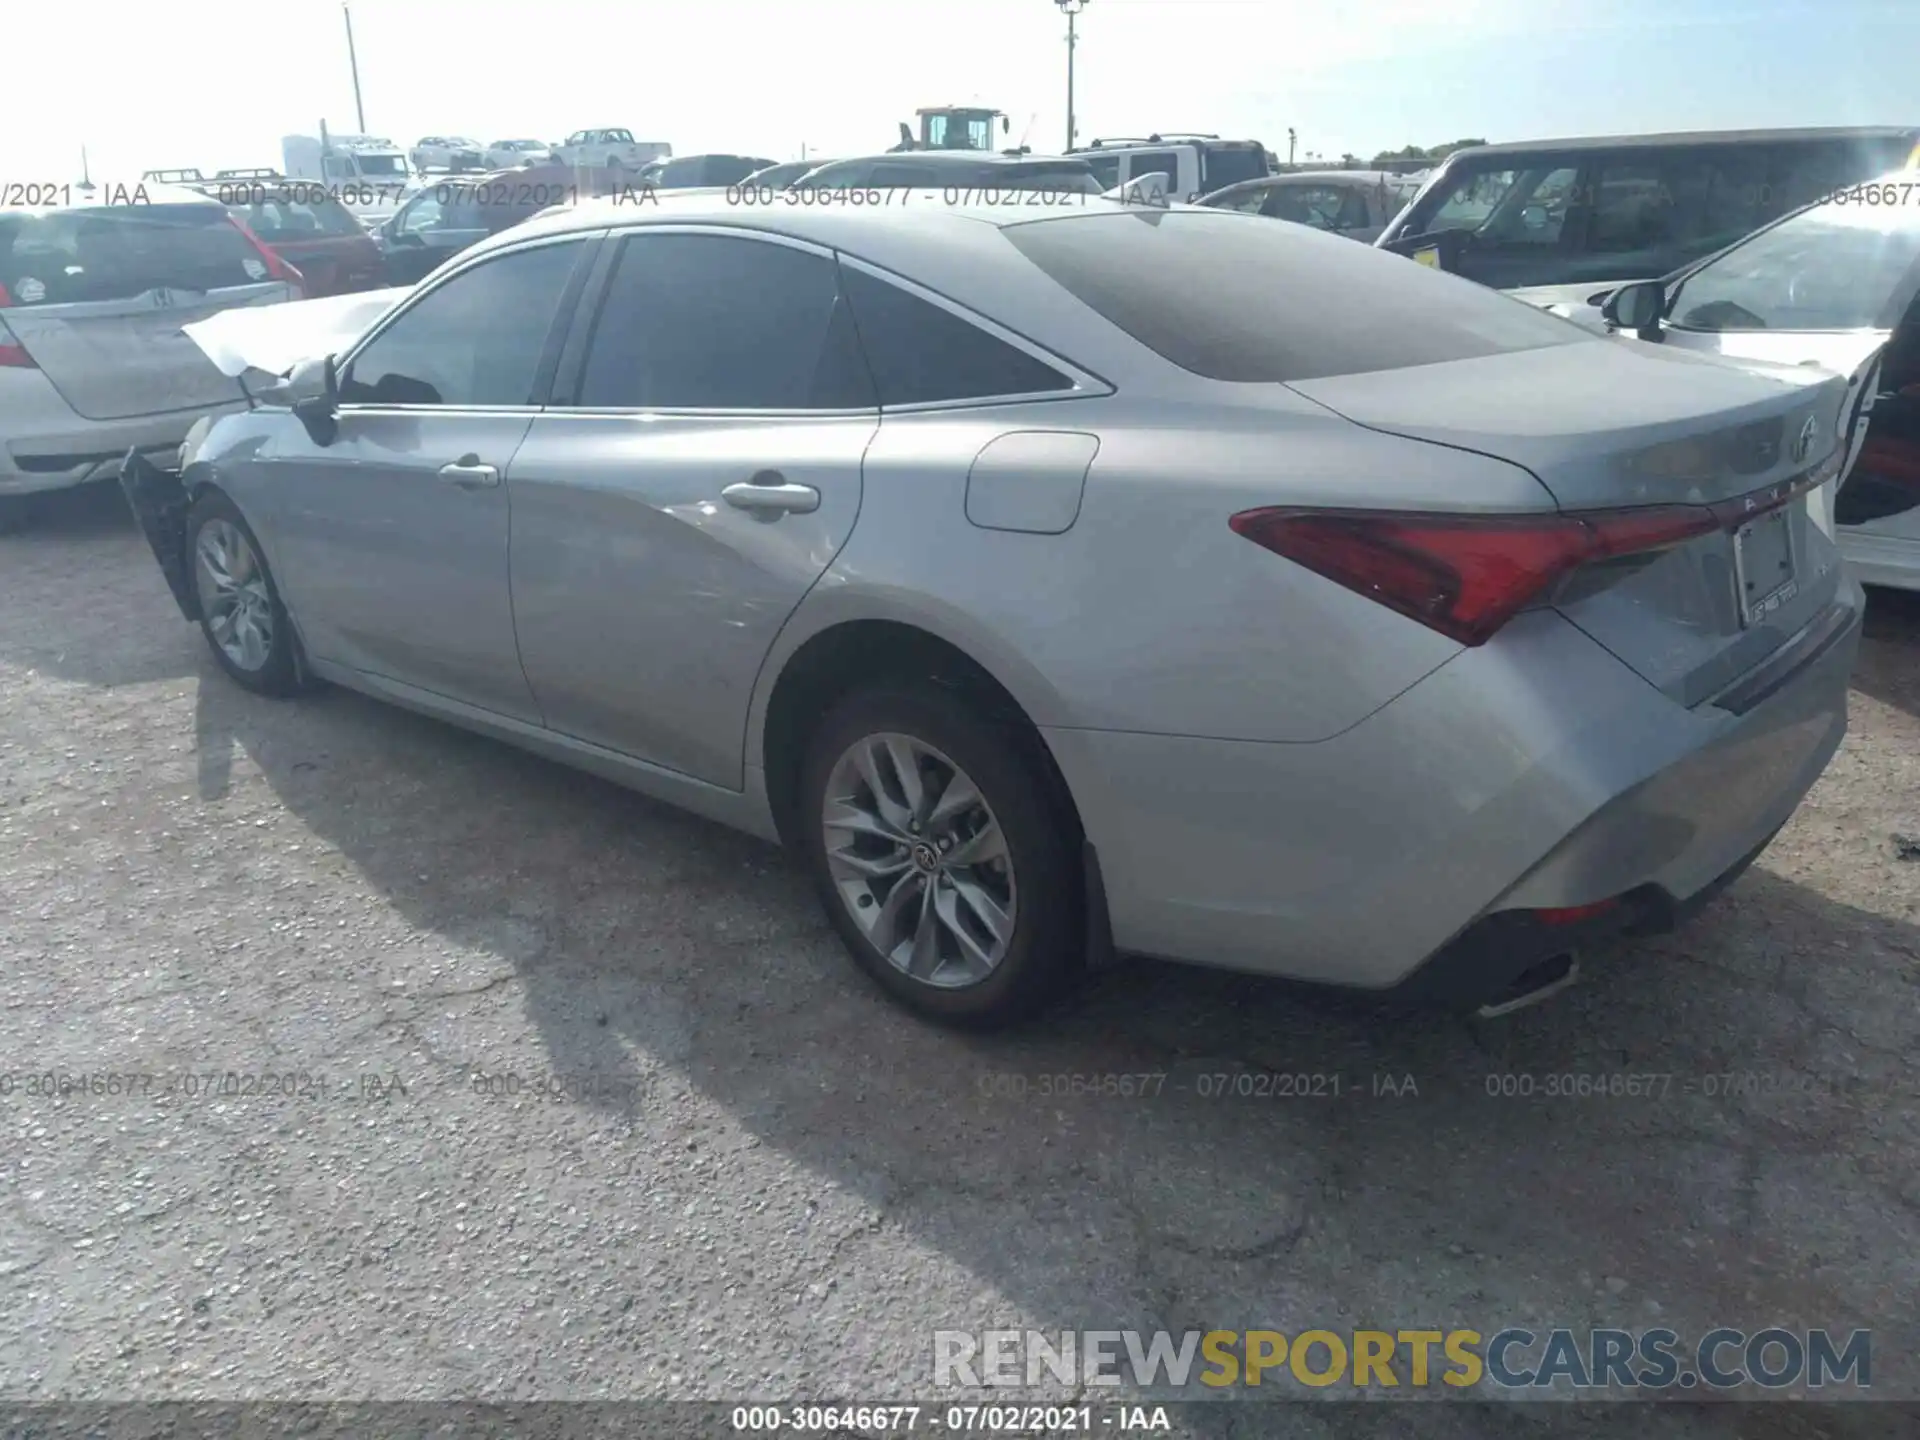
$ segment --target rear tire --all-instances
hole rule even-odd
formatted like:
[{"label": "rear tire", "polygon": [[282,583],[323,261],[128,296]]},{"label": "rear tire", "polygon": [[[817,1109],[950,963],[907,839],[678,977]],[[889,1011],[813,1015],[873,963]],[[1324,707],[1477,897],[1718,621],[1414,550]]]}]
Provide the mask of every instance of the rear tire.
[{"label": "rear tire", "polygon": [[925,1019],[969,1028],[996,1028],[1031,1018],[1060,994],[1084,963],[1086,910],[1079,827],[1036,734],[1026,725],[996,721],[950,690],[886,683],[849,694],[825,715],[808,741],[794,826],[807,866],[831,921],[856,961],[890,996]]},{"label": "rear tire", "polygon": [[298,648],[298,638],[266,564],[263,550],[235,504],[223,492],[208,490],[193,503],[186,521],[187,558],[198,602],[201,628],[217,663],[236,683],[258,694],[276,697],[293,696],[309,688]]}]

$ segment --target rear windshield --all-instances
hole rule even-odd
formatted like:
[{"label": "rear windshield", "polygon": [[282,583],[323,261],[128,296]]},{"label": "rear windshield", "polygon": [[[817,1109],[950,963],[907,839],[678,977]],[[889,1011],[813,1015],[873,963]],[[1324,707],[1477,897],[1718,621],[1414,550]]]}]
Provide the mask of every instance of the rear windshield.
[{"label": "rear windshield", "polygon": [[1202,150],[1203,169],[1202,192],[1214,190],[1269,174],[1264,148],[1255,146],[1241,147],[1208,147]]},{"label": "rear windshield", "polygon": [[300,187],[279,192],[260,191],[259,187],[235,186],[246,193],[246,203],[229,204],[229,211],[255,234],[268,243],[295,243],[305,240],[364,235],[364,228],[339,201],[317,187]]},{"label": "rear windshield", "polygon": [[1108,215],[1084,215],[1007,226],[1001,233],[1033,264],[1091,308],[1167,360],[1195,374],[1227,382],[1287,382],[1387,370],[1560,345],[1605,341],[1531,306],[1352,241],[1254,217],[1219,211],[1135,211]]},{"label": "rear windshield", "polygon": [[16,305],[128,300],[158,289],[205,291],[263,283],[270,278],[262,256],[231,221],[225,207],[209,205],[129,205],[32,213],[0,213],[0,280]]},{"label": "rear windshield", "polygon": [[[1782,221],[1691,274],[1672,297],[1672,322],[1685,329],[1718,331],[1867,329],[1892,325],[1889,308],[1897,305],[1920,254],[1920,186],[1909,180],[1866,188],[1859,200],[1831,202]],[[1906,204],[1865,203],[1864,195],[1895,197],[1903,189],[1914,197]]]}]

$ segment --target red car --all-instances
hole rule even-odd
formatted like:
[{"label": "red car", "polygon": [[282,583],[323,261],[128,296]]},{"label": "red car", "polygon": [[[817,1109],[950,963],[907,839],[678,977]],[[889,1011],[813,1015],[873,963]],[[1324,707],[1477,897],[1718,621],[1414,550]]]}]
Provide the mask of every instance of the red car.
[{"label": "red car", "polygon": [[317,182],[292,180],[270,171],[225,172],[194,186],[226,206],[232,216],[274,253],[301,273],[304,293],[311,299],[379,288],[387,284],[383,255],[368,231],[325,186]]}]

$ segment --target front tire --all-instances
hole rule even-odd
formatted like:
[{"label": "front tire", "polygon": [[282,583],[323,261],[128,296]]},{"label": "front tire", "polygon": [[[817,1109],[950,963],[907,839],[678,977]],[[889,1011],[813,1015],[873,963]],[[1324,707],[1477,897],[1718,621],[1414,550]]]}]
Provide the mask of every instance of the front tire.
[{"label": "front tire", "polygon": [[223,492],[209,490],[194,502],[187,517],[186,538],[201,627],[217,662],[230,677],[249,691],[275,697],[292,696],[307,688],[298,655],[298,639],[267,566],[259,543],[237,507]]},{"label": "front tire", "polygon": [[1034,731],[1024,725],[995,721],[953,691],[887,684],[850,694],[825,716],[808,743],[796,822],[809,871],[833,924],[856,961],[888,994],[925,1019],[977,1028],[994,1028],[1030,1018],[1056,997],[1079,969],[1085,953],[1085,902],[1078,823]]}]

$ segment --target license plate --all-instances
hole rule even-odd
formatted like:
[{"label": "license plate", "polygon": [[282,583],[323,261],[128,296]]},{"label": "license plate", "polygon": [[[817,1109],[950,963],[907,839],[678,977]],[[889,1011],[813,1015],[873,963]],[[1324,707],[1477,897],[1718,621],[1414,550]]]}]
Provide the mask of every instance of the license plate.
[{"label": "license plate", "polygon": [[1770,513],[1741,527],[1734,536],[1735,576],[1743,627],[1755,625],[1798,593],[1790,506]]}]

